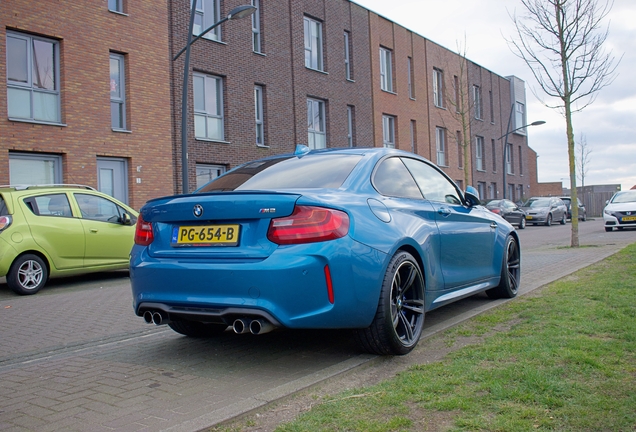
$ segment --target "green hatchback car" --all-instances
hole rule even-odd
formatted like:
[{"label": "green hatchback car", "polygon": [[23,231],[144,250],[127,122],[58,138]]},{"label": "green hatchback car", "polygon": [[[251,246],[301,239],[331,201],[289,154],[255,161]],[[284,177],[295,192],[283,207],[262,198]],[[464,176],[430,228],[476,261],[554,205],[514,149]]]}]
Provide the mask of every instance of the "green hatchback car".
[{"label": "green hatchback car", "polygon": [[137,212],[119,201],[88,186],[73,185],[13,187],[0,186],[0,277],[6,276],[7,285],[16,293],[23,295],[35,294],[44,286],[50,277],[75,275],[85,273],[128,268],[130,251],[133,245]]}]

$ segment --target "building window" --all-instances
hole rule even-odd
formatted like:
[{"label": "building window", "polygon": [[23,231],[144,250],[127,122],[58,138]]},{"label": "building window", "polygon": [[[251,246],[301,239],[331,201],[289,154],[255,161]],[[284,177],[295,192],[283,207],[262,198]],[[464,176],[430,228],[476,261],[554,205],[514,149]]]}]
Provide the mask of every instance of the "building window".
[{"label": "building window", "polygon": [[351,53],[351,40],[349,31],[344,31],[344,45],[345,67],[345,75],[347,80],[352,80],[352,76]]},{"label": "building window", "polygon": [[454,75],[453,80],[454,89],[455,103],[455,112],[459,113],[460,109],[460,94],[459,79],[457,75]]},{"label": "building window", "polygon": [[325,105],[324,101],[313,99],[307,99],[307,110],[308,132],[308,146],[313,149],[317,149],[326,148],[325,108]]},{"label": "building window", "polygon": [[194,111],[195,137],[198,138],[224,141],[223,91],[222,84],[222,79],[218,77],[195,73],[193,74],[194,96]]},{"label": "building window", "polygon": [[305,67],[313,69],[323,71],[322,37],[322,23],[304,16],[304,30],[305,52]]},{"label": "building window", "polygon": [[111,11],[120,13],[124,13],[124,11],[123,4],[124,0],[108,0],[108,9]]},{"label": "building window", "polygon": [[9,152],[9,182],[13,185],[33,185],[56,184],[63,183],[62,174],[62,156],[42,154],[27,154],[15,153]]},{"label": "building window", "polygon": [[382,115],[383,133],[383,146],[387,148],[395,148],[395,117],[388,115]]},{"label": "building window", "polygon": [[497,171],[497,167],[496,148],[496,143],[495,139],[491,139],[492,159],[492,169],[495,174]]},{"label": "building window", "polygon": [[508,199],[512,200],[516,199],[514,197],[515,188],[514,184],[508,184],[507,187],[508,191],[507,192]]},{"label": "building window", "polygon": [[473,101],[474,105],[475,119],[482,119],[482,109],[481,90],[479,86],[475,85],[473,87]]},{"label": "building window", "polygon": [[464,190],[463,184],[463,180],[455,180],[455,182],[460,190]]},{"label": "building window", "polygon": [[476,169],[479,171],[485,171],[484,164],[484,141],[483,137],[477,136],[476,139]]},{"label": "building window", "polygon": [[408,57],[407,60],[408,83],[409,97],[412,99],[416,98],[415,97],[415,92],[413,80],[413,62],[411,57]]},{"label": "building window", "polygon": [[393,90],[392,67],[392,54],[391,50],[381,47],[380,48],[380,72],[381,88],[382,90],[392,92]]},{"label": "building window", "polygon": [[484,200],[486,196],[485,194],[486,184],[485,182],[478,182],[477,187],[480,200]]},{"label": "building window", "polygon": [[57,41],[7,31],[7,52],[6,56],[7,82],[8,117],[12,118],[55,123],[60,123],[59,54],[59,45]]},{"label": "building window", "polygon": [[433,98],[435,106],[442,108],[444,107],[443,95],[444,91],[443,86],[443,73],[440,69],[434,68],[433,71]]},{"label": "building window", "polygon": [[493,125],[495,123],[494,110],[494,105],[493,92],[489,90],[490,113],[490,121]]},{"label": "building window", "polygon": [[257,146],[265,146],[264,133],[264,119],[263,96],[263,87],[258,85],[254,87],[255,114],[256,143]]},{"label": "building window", "polygon": [[463,168],[463,154],[464,152],[461,131],[456,131],[456,139],[458,147],[457,146],[458,152],[458,166],[459,168]]},{"label": "building window", "polygon": [[355,147],[355,141],[354,137],[355,129],[355,110],[354,106],[347,106],[347,141],[348,147]]},{"label": "building window", "polygon": [[[220,0],[197,0],[194,24],[193,29],[193,34],[197,36],[220,20]],[[202,37],[207,39],[221,41],[221,26],[217,26],[217,27],[208,32],[204,35]]]},{"label": "building window", "polygon": [[[515,107],[515,129],[521,127],[525,125],[525,108],[524,103],[516,102]],[[525,129],[520,129],[514,133],[525,135],[526,133]]]},{"label": "building window", "polygon": [[491,182],[489,186],[489,199],[496,199],[497,197],[497,185],[495,182]]},{"label": "building window", "polygon": [[260,16],[260,0],[251,0],[251,5],[255,7],[256,9],[251,17],[252,25],[253,49],[254,52],[258,53],[262,53],[261,46],[261,39]]},{"label": "building window", "polygon": [[506,170],[507,174],[513,174],[513,157],[512,153],[513,149],[512,144],[508,144],[505,146],[506,150],[506,154],[505,158],[506,162]]},{"label": "building window", "polygon": [[519,169],[519,175],[523,175],[523,165],[522,150],[522,146],[519,146],[518,149],[519,150],[518,155],[519,155],[518,159]]},{"label": "building window", "polygon": [[445,156],[446,152],[446,143],[445,145],[446,137],[446,130],[440,127],[436,127],[436,145],[437,165],[442,166],[446,166],[446,160]]},{"label": "building window", "polygon": [[416,153],[417,153],[417,128],[416,121],[411,119],[410,124],[411,145],[411,152]]},{"label": "building window", "polygon": [[196,185],[197,189],[203,186],[209,182],[220,176],[226,172],[226,167],[222,165],[196,164]]},{"label": "building window", "polygon": [[110,90],[111,112],[111,128],[118,130],[126,130],[126,115],[125,92],[124,56],[120,54],[110,53]]}]

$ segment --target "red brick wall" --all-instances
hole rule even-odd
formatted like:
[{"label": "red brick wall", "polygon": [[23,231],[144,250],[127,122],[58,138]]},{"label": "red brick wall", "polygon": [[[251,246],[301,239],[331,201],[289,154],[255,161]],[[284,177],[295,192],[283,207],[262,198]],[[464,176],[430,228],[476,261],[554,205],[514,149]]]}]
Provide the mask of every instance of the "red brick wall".
[{"label": "red brick wall", "polygon": [[[8,120],[6,90],[0,93],[0,184],[9,183],[9,151],[54,153],[63,156],[63,180],[67,183],[79,183],[97,187],[96,158],[101,156],[123,158],[128,161],[128,174],[129,204],[138,209],[150,198],[173,193],[170,115],[171,115],[168,48],[168,9],[165,1],[139,2],[127,2],[127,16],[109,12],[106,1],[92,2],[63,0],[52,2],[26,2],[18,0],[3,0],[0,9],[0,57],[3,61],[0,70],[0,82],[6,82],[6,29],[54,39],[60,41],[60,77],[62,122],[65,126],[34,124]],[[109,54],[112,50],[126,55],[126,97],[129,133],[113,132],[110,125]],[[143,166],[137,173],[136,166]]]}]

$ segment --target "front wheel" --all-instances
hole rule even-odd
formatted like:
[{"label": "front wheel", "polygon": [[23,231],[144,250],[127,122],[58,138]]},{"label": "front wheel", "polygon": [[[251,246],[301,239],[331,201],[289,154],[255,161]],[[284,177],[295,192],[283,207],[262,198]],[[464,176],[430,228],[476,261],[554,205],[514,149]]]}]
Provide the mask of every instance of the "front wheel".
[{"label": "front wheel", "polygon": [[565,225],[566,223],[566,216],[564,213],[560,222],[561,225]]},{"label": "front wheel", "polygon": [[486,291],[487,295],[491,298],[514,298],[517,294],[520,281],[521,271],[521,258],[520,249],[516,240],[511,235],[506,240],[502,266],[500,283],[497,287]]},{"label": "front wheel", "polygon": [[31,295],[36,293],[44,286],[48,279],[48,269],[45,263],[39,256],[31,254],[26,254],[17,258],[11,266],[6,278],[8,286],[17,294],[22,295]]},{"label": "front wheel", "polygon": [[547,226],[551,226],[552,222],[552,214],[548,214],[545,224]]},{"label": "front wheel", "polygon": [[523,216],[519,223],[518,228],[521,229],[525,229],[526,225],[526,220]]},{"label": "front wheel", "polygon": [[371,353],[382,355],[403,355],[408,353],[415,347],[421,336],[425,314],[424,305],[425,283],[419,265],[413,256],[406,252],[398,252],[391,260],[384,277],[376,314],[372,323],[368,328],[355,331],[357,338],[363,349]]}]

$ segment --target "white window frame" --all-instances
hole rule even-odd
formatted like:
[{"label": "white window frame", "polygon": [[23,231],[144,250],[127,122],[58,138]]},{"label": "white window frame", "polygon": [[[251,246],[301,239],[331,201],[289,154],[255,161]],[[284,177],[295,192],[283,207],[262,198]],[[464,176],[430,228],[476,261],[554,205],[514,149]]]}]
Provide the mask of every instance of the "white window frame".
[{"label": "white window frame", "polygon": [[124,14],[124,0],[108,0],[108,7],[109,11],[120,13]]},{"label": "white window frame", "polygon": [[436,127],[436,158],[438,166],[446,166],[446,130],[441,127]]},{"label": "white window frame", "polygon": [[395,138],[395,129],[396,117],[389,115],[382,115],[383,135],[383,146],[386,148],[395,148],[396,141]]},{"label": "white window frame", "polygon": [[[205,140],[224,141],[224,114],[223,91],[223,81],[221,77],[197,73],[193,73],[194,122],[195,124],[195,138]],[[218,134],[214,136],[211,122],[216,122]],[[216,100],[210,100],[213,96]]]},{"label": "white window frame", "polygon": [[350,41],[350,34],[348,31],[344,31],[344,41],[345,71],[345,75],[347,80],[352,80],[351,58]]},{"label": "white window frame", "polygon": [[513,153],[513,148],[512,144],[506,144],[506,173],[510,175],[513,174],[513,158],[512,151]]},{"label": "white window frame", "polygon": [[260,147],[266,147],[264,129],[264,107],[263,101],[264,91],[263,87],[259,85],[255,85],[254,89],[255,105],[255,121],[256,145]]},{"label": "white window frame", "polygon": [[[515,104],[515,129],[525,125],[525,105],[521,102],[517,101]],[[526,135],[526,129],[524,128],[515,131],[516,134],[522,135]]]},{"label": "white window frame", "polygon": [[[196,187],[197,189],[203,186],[212,180],[218,177],[227,171],[225,165],[207,164],[200,164],[196,163]],[[213,176],[212,173],[217,174]]]},{"label": "white window frame", "polygon": [[[10,31],[6,32],[6,37],[7,107],[9,120],[22,120],[43,123],[61,124],[60,78],[60,65],[59,42],[53,40]],[[53,73],[45,75],[44,84],[34,84],[35,81],[42,81],[41,77],[34,79],[34,63],[37,64],[34,52],[34,45],[39,42],[50,44],[53,50],[52,57],[53,65],[47,65],[51,68],[38,68],[38,71],[53,69]],[[11,69],[9,54],[9,39],[25,42],[24,62],[23,66],[26,76],[24,81],[10,79]],[[45,104],[37,102],[53,97],[53,103],[49,102],[48,111]],[[28,96],[28,107],[20,106],[19,102]],[[51,80],[53,88],[45,88],[51,86]]]},{"label": "white window frame", "polygon": [[[126,90],[125,67],[125,55],[110,52],[110,92],[111,114],[111,126],[113,130],[127,130],[126,113]],[[118,83],[113,74],[113,62],[116,62],[118,66]],[[120,122],[115,123],[114,118],[114,111],[116,108]]]},{"label": "white window frame", "polygon": [[484,138],[480,136],[476,136],[476,170],[479,171],[485,171],[484,162]]},{"label": "white window frame", "polygon": [[[220,0],[197,0],[196,4],[195,19],[193,30],[193,35],[197,36],[202,32],[219,21],[220,21]],[[211,40],[220,41],[222,40],[221,26],[219,25],[201,37]]]},{"label": "white window frame", "polygon": [[381,46],[379,50],[380,54],[380,82],[381,90],[389,92],[393,92],[392,64],[392,50],[382,47]]},{"label": "white window frame", "polygon": [[322,23],[318,21],[305,16],[303,19],[304,21],[304,34],[305,56],[305,66],[310,69],[321,71],[324,71],[323,50]]},{"label": "white window frame", "polygon": [[473,85],[473,101],[474,107],[475,119],[482,120],[482,105],[481,90],[480,86],[476,85]]},{"label": "white window frame", "polygon": [[311,98],[307,98],[307,113],[308,135],[308,147],[315,149],[319,149],[326,148],[326,143],[327,139],[326,135],[325,106],[325,102],[321,100]]},{"label": "white window frame", "polygon": [[434,105],[440,108],[444,108],[444,100],[443,71],[437,68],[433,68],[433,95]]},{"label": "white window frame", "polygon": [[347,133],[347,139],[348,147],[354,147],[354,107],[349,105],[347,107],[347,126],[348,128]]},{"label": "white window frame", "polygon": [[[63,160],[61,156],[49,154],[27,153],[21,153],[9,152],[9,182],[13,185],[59,184],[63,183],[62,170],[62,166]],[[40,175],[41,170],[39,170],[35,167],[25,167],[24,164],[26,162],[42,163],[49,174]],[[25,176],[31,179],[38,177],[35,180],[21,181]],[[16,161],[23,161],[22,167],[17,165]]]},{"label": "white window frame", "polygon": [[256,9],[251,17],[252,25],[252,33],[253,51],[257,53],[262,53],[261,38],[260,13],[260,0],[251,0],[251,5],[255,7]]}]

